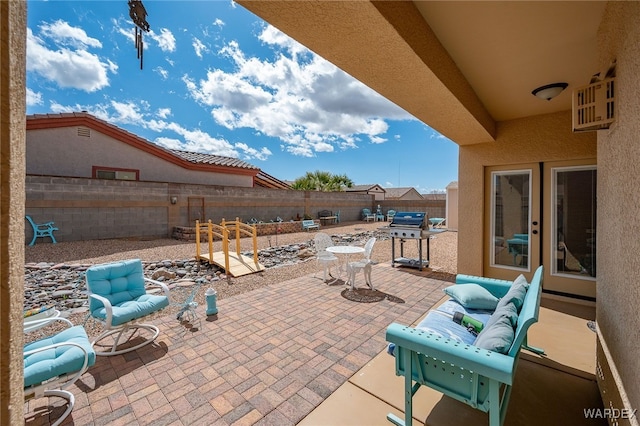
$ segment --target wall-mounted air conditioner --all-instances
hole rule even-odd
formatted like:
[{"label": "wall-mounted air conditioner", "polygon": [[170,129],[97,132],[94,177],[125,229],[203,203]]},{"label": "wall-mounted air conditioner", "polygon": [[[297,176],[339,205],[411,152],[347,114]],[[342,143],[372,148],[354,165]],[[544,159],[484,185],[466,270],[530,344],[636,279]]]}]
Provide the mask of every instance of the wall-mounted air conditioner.
[{"label": "wall-mounted air conditioner", "polygon": [[608,78],[582,87],[576,88],[573,92],[573,132],[608,129],[615,120],[615,78]]}]

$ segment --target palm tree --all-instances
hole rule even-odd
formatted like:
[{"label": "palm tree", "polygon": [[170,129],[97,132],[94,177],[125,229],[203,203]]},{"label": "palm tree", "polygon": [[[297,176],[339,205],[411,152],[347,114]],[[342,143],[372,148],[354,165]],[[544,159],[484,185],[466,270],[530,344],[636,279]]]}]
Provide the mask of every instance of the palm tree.
[{"label": "palm tree", "polygon": [[337,175],[333,175],[328,172],[318,170],[314,172],[308,172],[302,177],[296,179],[292,185],[292,188],[298,190],[321,191],[325,192],[340,191],[344,191],[346,188],[354,186],[352,180],[345,175],[347,174]]}]

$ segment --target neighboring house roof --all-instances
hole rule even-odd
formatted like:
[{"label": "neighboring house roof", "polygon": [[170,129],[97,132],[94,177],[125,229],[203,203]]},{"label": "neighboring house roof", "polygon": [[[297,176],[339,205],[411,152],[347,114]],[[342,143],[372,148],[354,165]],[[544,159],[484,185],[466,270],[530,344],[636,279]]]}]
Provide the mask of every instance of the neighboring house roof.
[{"label": "neighboring house roof", "polygon": [[149,153],[186,169],[224,173],[229,173],[256,176],[260,169],[246,162],[230,157],[216,156],[208,154],[188,153],[184,151],[172,150],[164,148],[136,135],[85,112],[74,112],[70,113],[50,114],[35,114],[26,116],[26,130],[33,130],[79,126],[83,126],[111,137],[117,140]]},{"label": "neighboring house roof", "polygon": [[182,158],[194,164],[205,164],[229,167],[235,167],[249,169],[259,169],[259,168],[236,158],[203,153],[192,152],[172,149],[169,149],[169,151]]},{"label": "neighboring house roof", "polygon": [[291,189],[291,185],[286,182],[278,179],[268,174],[261,170],[260,170],[254,178],[254,186],[265,187],[263,188],[284,189]]},{"label": "neighboring house roof", "polygon": [[195,164],[209,164],[222,166],[246,168],[249,169],[259,169],[258,173],[254,177],[254,186],[279,189],[291,189],[288,184],[268,174],[256,167],[244,161],[235,158],[203,153],[199,153],[179,150],[170,149],[169,151],[182,158]]},{"label": "neighboring house roof", "polygon": [[412,192],[415,192],[414,196],[416,195],[421,198],[422,196],[418,193],[416,189],[412,187],[394,187],[392,188],[385,188],[386,194],[386,199],[400,199],[408,195]]},{"label": "neighboring house roof", "polygon": [[426,200],[446,200],[446,193],[424,193],[420,195]]},{"label": "neighboring house roof", "polygon": [[359,192],[378,191],[385,192],[385,189],[381,187],[377,184],[365,184],[361,185],[354,185],[351,187],[345,189],[345,191],[350,192]]}]

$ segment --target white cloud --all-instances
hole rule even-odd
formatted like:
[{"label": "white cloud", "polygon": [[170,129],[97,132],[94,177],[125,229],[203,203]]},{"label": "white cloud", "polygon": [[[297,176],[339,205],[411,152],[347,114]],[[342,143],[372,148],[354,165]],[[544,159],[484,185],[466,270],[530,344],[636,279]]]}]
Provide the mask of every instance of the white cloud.
[{"label": "white cloud", "polygon": [[144,117],[144,113],[141,112],[139,106],[131,102],[120,102],[113,100],[111,102],[111,106],[115,111],[116,115],[111,119],[118,123],[134,124],[139,125],[145,121]]},{"label": "white cloud", "polygon": [[158,34],[153,31],[149,32],[150,37],[155,41],[156,41],[161,50],[165,52],[174,52],[176,49],[176,41],[171,31],[166,28],[160,28],[160,34]]},{"label": "white cloud", "polygon": [[34,92],[34,91],[28,88],[26,90],[26,105],[29,106],[41,105],[43,104],[42,93],[38,92]]},{"label": "white cloud", "polygon": [[75,27],[71,27],[68,23],[61,20],[58,20],[50,24],[45,23],[40,26],[40,31],[43,36],[52,39],[57,45],[69,45],[79,49],[89,47],[102,48],[102,43],[98,40],[88,36],[83,29]]},{"label": "white cloud", "polygon": [[249,146],[245,143],[236,143],[234,147],[238,149],[244,153],[245,158],[250,159],[256,159],[264,161],[268,159],[268,157],[273,154],[268,148],[264,147],[262,149],[258,150]]},{"label": "white cloud", "polygon": [[[82,38],[78,35],[85,31],[76,31],[68,25],[62,25],[59,20],[56,26],[40,26],[47,29],[41,33],[44,38],[34,35],[31,29],[27,28],[27,71],[36,73],[45,79],[53,82],[62,88],[73,88],[91,92],[101,89],[109,85],[108,71],[116,72],[118,66],[108,60],[103,62],[98,55],[86,51],[83,43],[92,40],[86,37]],[[85,40],[79,44],[76,50],[56,44],[56,40]],[[54,46],[50,48],[44,39],[50,35],[56,36],[53,40]],[[66,37],[61,31],[71,29]]]},{"label": "white cloud", "polygon": [[172,114],[172,112],[170,108],[160,108],[157,113],[158,116],[164,119],[165,119]]},{"label": "white cloud", "polygon": [[194,130],[188,130],[176,123],[167,123],[166,129],[174,132],[183,137],[183,141],[180,149],[188,151],[206,153],[237,158],[239,155],[237,151],[231,143],[223,139],[216,138],[198,129]]},{"label": "white cloud", "polygon": [[163,137],[158,137],[160,138],[156,138],[155,142],[156,144],[164,147],[170,149],[180,150],[184,150],[184,147],[182,145],[182,141],[178,139]]},{"label": "white cloud", "polygon": [[220,19],[221,18],[216,18],[213,23],[214,26],[217,26],[221,28],[225,25],[225,22]]},{"label": "white cloud", "polygon": [[[113,100],[107,103],[95,105],[82,105],[78,104],[65,106],[57,103],[51,103],[51,110],[57,113],[79,111],[86,111],[100,119],[115,125],[132,125],[163,134],[157,138],[153,142],[168,148],[239,158],[241,157],[247,160],[265,160],[273,154],[267,147],[255,148],[244,142],[238,142],[234,144],[224,139],[214,137],[199,129],[187,129],[177,123],[163,120],[173,114],[170,108],[160,108],[154,114],[150,112],[150,107],[147,103],[121,102]],[[178,135],[178,138],[167,136],[167,132],[172,132]],[[159,116],[162,120],[158,120],[152,117]]]},{"label": "white cloud", "polygon": [[301,45],[271,26],[266,26],[259,36],[260,40],[274,47],[274,56],[272,60],[249,57],[242,51],[238,42],[232,40],[219,50],[218,55],[230,61],[234,68],[231,72],[215,69],[209,70],[205,78],[198,81],[191,76],[185,75],[183,81],[190,96],[202,105],[210,107],[212,116],[216,123],[230,129],[251,128],[265,135],[278,138],[284,142],[283,150],[298,155],[310,157],[317,153],[356,148],[362,140],[377,144],[386,142],[389,126],[386,120],[414,120],[409,114],[325,60],[313,54]]},{"label": "white cloud", "polygon": [[258,37],[263,43],[277,46],[288,50],[293,56],[301,53],[307,53],[308,51],[305,47],[276,28],[270,25],[266,25],[262,32]]},{"label": "white cloud", "polygon": [[194,48],[195,52],[198,57],[202,59],[203,55],[203,51],[205,53],[209,51],[205,44],[200,40],[194,36],[193,40],[192,45]]},{"label": "white cloud", "polygon": [[159,66],[154,69],[155,73],[156,72],[165,80],[168,78],[169,74],[168,70],[167,70],[162,67]]}]

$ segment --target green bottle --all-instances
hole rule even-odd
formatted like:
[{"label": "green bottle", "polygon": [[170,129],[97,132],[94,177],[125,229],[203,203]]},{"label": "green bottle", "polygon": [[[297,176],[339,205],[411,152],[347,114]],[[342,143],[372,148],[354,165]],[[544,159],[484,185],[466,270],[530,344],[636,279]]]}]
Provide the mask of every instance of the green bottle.
[{"label": "green bottle", "polygon": [[453,316],[453,321],[461,325],[466,328],[470,331],[476,334],[480,333],[483,328],[483,323],[476,319],[464,314],[461,312],[455,312]]}]

